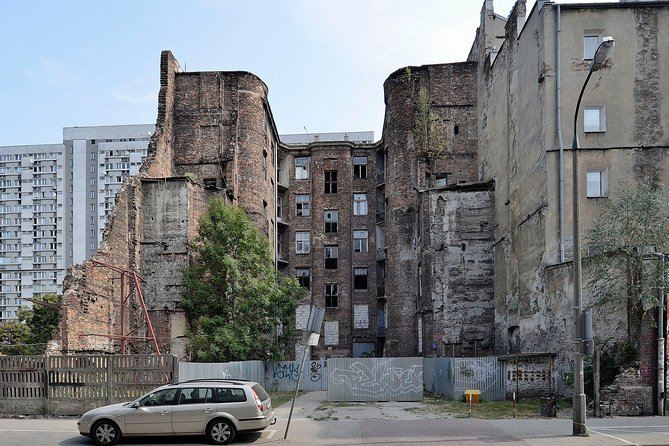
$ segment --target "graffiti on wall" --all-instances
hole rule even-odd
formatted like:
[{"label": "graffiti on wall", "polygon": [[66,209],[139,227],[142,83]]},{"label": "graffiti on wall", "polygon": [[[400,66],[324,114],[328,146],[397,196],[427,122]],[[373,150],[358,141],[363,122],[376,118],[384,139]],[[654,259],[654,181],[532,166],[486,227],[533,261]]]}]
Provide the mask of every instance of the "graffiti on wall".
[{"label": "graffiti on wall", "polygon": [[401,400],[402,397],[419,395],[422,400],[423,380],[423,372],[422,363],[402,365],[388,360],[374,359],[370,361],[355,361],[347,364],[335,365],[331,364],[330,383],[328,390],[337,388],[336,393],[345,394],[348,398],[366,400]]}]

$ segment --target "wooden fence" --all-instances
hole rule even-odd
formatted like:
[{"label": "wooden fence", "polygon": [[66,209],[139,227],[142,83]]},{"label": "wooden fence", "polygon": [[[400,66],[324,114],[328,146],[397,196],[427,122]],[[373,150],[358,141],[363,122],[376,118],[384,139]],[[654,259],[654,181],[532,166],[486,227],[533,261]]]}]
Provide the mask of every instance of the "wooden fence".
[{"label": "wooden fence", "polygon": [[86,355],[74,356],[8,356],[0,357],[0,414],[10,414],[79,415],[94,407],[132,400],[160,385],[178,381],[179,360],[173,355],[126,355],[122,356]]}]

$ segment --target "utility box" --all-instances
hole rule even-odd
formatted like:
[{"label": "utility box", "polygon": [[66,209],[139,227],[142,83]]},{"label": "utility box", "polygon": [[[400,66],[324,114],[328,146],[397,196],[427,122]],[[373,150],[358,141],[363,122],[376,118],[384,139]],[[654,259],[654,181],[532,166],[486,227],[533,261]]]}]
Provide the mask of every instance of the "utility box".
[{"label": "utility box", "polygon": [[480,390],[474,389],[466,389],[464,393],[466,402],[477,403],[480,401],[480,394],[481,394]]}]

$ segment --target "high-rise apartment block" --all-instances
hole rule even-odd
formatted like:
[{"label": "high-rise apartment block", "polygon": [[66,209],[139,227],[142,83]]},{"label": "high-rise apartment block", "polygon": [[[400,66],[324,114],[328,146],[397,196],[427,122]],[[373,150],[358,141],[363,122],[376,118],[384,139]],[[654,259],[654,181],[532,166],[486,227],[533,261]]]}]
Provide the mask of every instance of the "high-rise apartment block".
[{"label": "high-rise apartment block", "polygon": [[32,145],[0,147],[0,285],[0,323],[15,318],[21,305],[31,306],[31,298],[47,294],[60,294],[66,268],[73,263],[79,263],[94,255],[101,240],[107,217],[113,207],[115,196],[127,176],[136,174],[147,152],[148,143],[155,125],[121,125],[115,126],[78,127],[63,128],[63,144]]}]

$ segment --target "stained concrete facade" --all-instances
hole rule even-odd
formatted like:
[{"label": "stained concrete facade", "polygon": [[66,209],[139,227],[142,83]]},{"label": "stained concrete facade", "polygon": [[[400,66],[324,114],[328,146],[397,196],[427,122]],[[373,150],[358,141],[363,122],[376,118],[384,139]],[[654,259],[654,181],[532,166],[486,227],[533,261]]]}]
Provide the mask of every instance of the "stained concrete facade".
[{"label": "stained concrete facade", "polygon": [[[585,231],[622,180],[636,180],[646,177],[659,184],[667,184],[669,161],[669,97],[669,62],[660,55],[669,53],[669,1],[592,4],[559,4],[539,1],[528,14],[523,1],[518,1],[505,24],[503,43],[493,48],[488,42],[499,36],[500,18],[494,12],[491,0],[483,4],[481,25],[468,60],[478,62],[479,141],[478,154],[479,180],[495,182],[494,221],[495,351],[500,354],[527,351],[547,351],[561,353],[556,362],[569,369],[573,335],[572,253],[571,148],[574,112],[578,96],[591,64],[587,53],[588,39],[612,36],[616,39],[615,49],[607,65],[593,74],[583,96],[576,131],[580,142],[579,165],[581,232]],[[595,307],[594,333],[603,342],[618,339],[626,333],[626,314]],[[599,110],[600,128],[584,128],[586,109]],[[586,179],[591,174],[600,179],[598,193],[593,193]],[[584,307],[593,306],[595,299],[584,287]],[[649,349],[642,348],[642,355],[655,345],[656,339],[647,339]],[[648,366],[657,360],[646,358]]]}]

